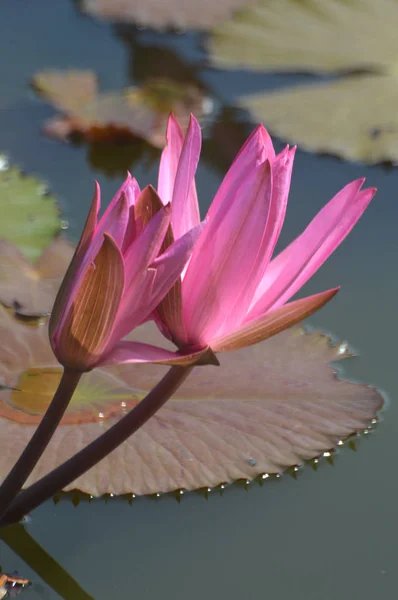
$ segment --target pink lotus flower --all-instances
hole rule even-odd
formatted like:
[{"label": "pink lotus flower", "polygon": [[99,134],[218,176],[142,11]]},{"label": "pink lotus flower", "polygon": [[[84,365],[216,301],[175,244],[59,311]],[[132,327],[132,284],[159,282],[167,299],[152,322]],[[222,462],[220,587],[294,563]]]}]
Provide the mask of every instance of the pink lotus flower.
[{"label": "pink lotus flower", "polygon": [[168,364],[184,364],[198,358],[187,357],[152,346],[136,342],[120,342],[122,338],[137,326],[146,320],[178,278],[192,251],[195,242],[202,228],[199,224],[191,231],[186,232],[164,252],[160,252],[170,221],[170,205],[163,206],[153,188],[148,187],[141,192],[136,181],[129,175],[99,221],[100,191],[98,184],[84,230],[70,266],[59,291],[50,320],[50,339],[53,350],[59,362],[70,369],[85,371],[102,364],[119,362],[118,357],[127,362],[164,362]]},{"label": "pink lotus flower", "polygon": [[[261,124],[247,140],[226,175],[207,213],[205,225],[186,269],[158,308],[155,318],[161,331],[183,351],[210,346],[214,352],[234,349],[261,341],[303,319],[325,304],[340,288],[335,288],[307,298],[289,302],[292,297],[318,269],[349,233],[375,194],[375,188],[361,190],[363,179],[348,184],[322,209],[302,234],[274,259],[273,254],[284,220],[289,191],[295,149],[287,147],[276,156],[269,134]],[[201,148],[201,132],[197,121],[192,117],[185,139],[175,118],[171,116],[168,124],[167,145],[162,155],[159,174],[158,193],[164,205],[172,202],[171,223],[174,239],[178,240],[201,222],[194,179]]]}]

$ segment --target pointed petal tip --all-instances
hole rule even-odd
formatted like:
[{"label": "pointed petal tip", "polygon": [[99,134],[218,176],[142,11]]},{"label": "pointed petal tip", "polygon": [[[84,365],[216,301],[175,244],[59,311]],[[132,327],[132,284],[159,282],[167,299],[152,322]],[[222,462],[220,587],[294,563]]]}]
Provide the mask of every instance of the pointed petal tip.
[{"label": "pointed petal tip", "polygon": [[197,119],[193,113],[190,113],[190,117],[188,129],[189,130],[193,127],[197,129],[201,130],[200,124],[199,123]]},{"label": "pointed petal tip", "polygon": [[167,135],[168,135],[177,129],[181,132],[181,128],[178,120],[173,111],[172,110],[169,114],[168,118],[167,127]]},{"label": "pointed petal tip", "polygon": [[120,250],[114,238],[109,233],[105,232],[104,231],[103,236],[104,240],[102,245],[107,244],[105,245],[109,245],[113,247],[113,249],[117,250],[117,251],[123,261],[123,258]]},{"label": "pointed petal tip", "polygon": [[330,299],[334,297],[340,290],[341,288],[341,286],[337,286],[337,287],[331,289],[324,292],[322,293],[327,294],[329,294],[330,298]]},{"label": "pointed petal tip", "polygon": [[[359,184],[361,189],[361,187],[362,187],[366,180],[366,177],[361,177],[363,178],[358,178],[358,179],[353,181],[352,184]],[[348,185],[350,185],[349,183]]]},{"label": "pointed petal tip", "polygon": [[220,363],[216,355],[213,350],[209,347],[208,348],[204,350],[197,362],[196,361],[195,366],[204,366],[209,365],[216,366],[220,366]]},{"label": "pointed petal tip", "polygon": [[265,340],[298,323],[307,318],[326,304],[336,295],[340,288],[337,287],[326,291],[288,303],[268,312],[248,323],[236,331],[229,335],[213,340],[212,346],[215,351],[219,352],[236,350],[243,347],[253,345]]},{"label": "pointed petal tip", "polygon": [[94,195],[93,202],[96,202],[98,206],[98,211],[100,210],[101,190],[100,185],[97,179],[94,182]]}]

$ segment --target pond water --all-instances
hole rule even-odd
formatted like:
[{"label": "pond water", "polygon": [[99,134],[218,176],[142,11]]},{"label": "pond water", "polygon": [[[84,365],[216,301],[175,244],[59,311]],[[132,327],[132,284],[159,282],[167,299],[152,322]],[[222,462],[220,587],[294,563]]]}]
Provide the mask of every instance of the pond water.
[{"label": "pond water", "polygon": [[[398,532],[397,527],[398,485],[396,470],[398,419],[398,383],[396,363],[398,284],[398,169],[351,164],[329,157],[297,152],[286,223],[281,236],[282,245],[292,239],[332,195],[346,183],[365,174],[369,185],[378,187],[378,194],[353,232],[304,289],[309,294],[341,284],[342,289],[336,299],[311,319],[311,324],[349,341],[361,356],[346,362],[343,371],[346,377],[375,384],[389,401],[375,432],[360,441],[356,453],[345,447],[338,455],[333,466],[323,463],[316,472],[307,466],[295,481],[290,475],[264,485],[252,484],[247,491],[234,485],[222,495],[211,493],[207,501],[201,494],[185,494],[180,504],[170,495],[158,501],[143,498],[129,504],[120,500],[81,503],[76,509],[67,499],[54,506],[51,501],[34,512],[27,528],[30,534],[86,591],[80,598],[136,597],[140,600],[198,598],[297,600],[344,600],[394,597],[397,587]],[[289,84],[298,78],[219,71],[208,67],[201,34],[160,34],[101,23],[79,14],[76,3],[58,0],[16,0],[0,4],[0,150],[8,154],[12,162],[48,181],[60,201],[73,241],[78,238],[91,196],[94,177],[100,181],[104,198],[111,198],[128,165],[141,184],[156,183],[158,152],[141,142],[129,164],[121,166],[88,145],[73,146],[45,138],[40,131],[44,119],[54,115],[54,110],[36,97],[28,85],[32,74],[46,67],[84,67],[97,71],[103,90],[142,82],[153,73],[181,77],[187,73],[204,87],[215,103],[214,119],[205,125],[204,159],[196,176],[202,210],[206,208],[234,154],[253,126],[247,113],[232,108],[239,94]],[[6,572],[17,570],[35,583],[23,596],[27,599],[60,597],[18,556],[1,543],[0,564]],[[64,598],[79,600],[79,595],[64,588]]]}]

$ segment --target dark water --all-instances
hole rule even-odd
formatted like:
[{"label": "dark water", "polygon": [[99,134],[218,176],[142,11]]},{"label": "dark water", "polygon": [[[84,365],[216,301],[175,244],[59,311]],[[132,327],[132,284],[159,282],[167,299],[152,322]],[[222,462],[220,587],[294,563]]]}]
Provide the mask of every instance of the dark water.
[{"label": "dark water", "polygon": [[[119,500],[74,506],[65,500],[55,507],[51,502],[34,512],[27,531],[96,600],[121,597],[181,599],[224,598],[234,599],[315,600],[390,599],[396,595],[398,542],[397,527],[398,485],[396,471],[398,414],[395,399],[398,395],[396,363],[398,287],[398,170],[363,166],[297,152],[287,220],[280,240],[285,243],[301,230],[322,205],[346,182],[363,175],[380,190],[374,201],[349,238],[305,288],[310,293],[341,284],[342,290],[336,300],[311,319],[311,324],[331,332],[339,339],[347,339],[362,356],[346,362],[345,376],[371,382],[386,392],[390,402],[377,431],[360,442],[357,453],[343,448],[333,467],[323,464],[316,473],[307,467],[296,481],[286,476],[261,488],[254,483],[248,491],[233,486],[222,497],[212,493],[207,501],[197,494],[185,495],[181,503],[169,496],[158,502],[147,499],[136,500],[131,507]],[[9,154],[11,161],[47,180],[60,200],[72,240],[78,237],[91,195],[94,177],[100,180],[104,198],[110,199],[128,165],[141,184],[155,183],[158,153],[144,144],[121,166],[94,148],[76,147],[47,139],[39,133],[43,120],[53,115],[55,111],[34,96],[27,83],[35,72],[46,67],[85,67],[97,71],[103,90],[141,82],[154,74],[194,78],[215,98],[216,116],[206,126],[203,158],[197,180],[203,210],[207,207],[227,165],[251,128],[248,115],[233,108],[237,95],[292,82],[286,77],[221,72],[207,67],[202,35],[163,35],[100,23],[80,15],[74,3],[60,0],[4,0],[0,5],[0,148]],[[35,583],[24,595],[27,599],[60,597],[22,560],[2,543],[0,547],[0,563],[5,572],[17,569]],[[71,591],[66,598],[80,600]]]}]

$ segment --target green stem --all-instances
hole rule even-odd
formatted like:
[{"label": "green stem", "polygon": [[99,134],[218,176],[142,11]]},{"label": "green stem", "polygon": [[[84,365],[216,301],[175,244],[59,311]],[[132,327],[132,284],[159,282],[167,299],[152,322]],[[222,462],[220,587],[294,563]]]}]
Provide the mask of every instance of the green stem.
[{"label": "green stem", "polygon": [[18,521],[25,515],[53,496],[94,466],[126,440],[163,406],[186,379],[193,367],[177,367],[171,368],[163,378],[143,400],[123,418],[86,447],[71,458],[25,490],[20,493],[0,520],[0,528]]},{"label": "green stem", "polygon": [[74,370],[65,369],[53,399],[35,432],[18,460],[0,487],[0,521],[15,498],[20,491],[42,455],[53,435],[62,418],[79,381],[82,373]]}]

